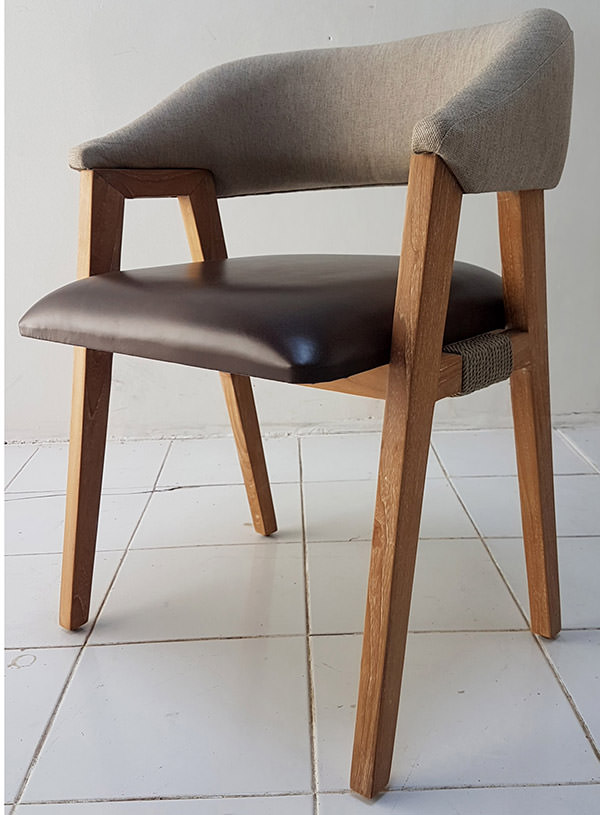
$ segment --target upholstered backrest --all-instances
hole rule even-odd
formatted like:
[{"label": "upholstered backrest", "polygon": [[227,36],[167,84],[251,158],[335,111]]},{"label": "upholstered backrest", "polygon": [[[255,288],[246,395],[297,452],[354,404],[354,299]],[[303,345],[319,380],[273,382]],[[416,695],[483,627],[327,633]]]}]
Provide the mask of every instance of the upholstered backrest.
[{"label": "upholstered backrest", "polygon": [[275,54],[236,61],[207,71],[195,77],[134,122],[106,136],[84,143],[70,152],[70,165],[75,168],[203,168],[213,172],[219,197],[292,190],[406,183],[411,153],[437,153],[451,169],[465,192],[550,188],[558,183],[566,155],[570,118],[573,66],[573,35],[565,19],[556,12],[538,8],[504,22],[384,44]]}]

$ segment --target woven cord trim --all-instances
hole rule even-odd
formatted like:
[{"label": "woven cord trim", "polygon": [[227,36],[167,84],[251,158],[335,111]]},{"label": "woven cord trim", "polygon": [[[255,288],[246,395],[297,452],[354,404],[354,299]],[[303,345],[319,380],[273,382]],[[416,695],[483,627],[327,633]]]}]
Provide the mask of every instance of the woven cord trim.
[{"label": "woven cord trim", "polygon": [[464,340],[449,344],[443,347],[443,352],[460,355],[462,359],[462,379],[460,392],[452,395],[459,396],[470,393],[509,378],[512,372],[513,364],[512,346],[510,340],[510,336],[505,332],[484,334]]}]

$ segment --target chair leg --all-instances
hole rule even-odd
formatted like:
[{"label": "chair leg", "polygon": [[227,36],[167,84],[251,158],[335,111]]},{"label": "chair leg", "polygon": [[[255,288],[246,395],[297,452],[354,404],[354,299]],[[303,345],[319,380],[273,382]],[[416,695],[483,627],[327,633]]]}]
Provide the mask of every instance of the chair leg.
[{"label": "chair leg", "polygon": [[75,352],[72,407],[66,506],[66,511],[59,621],[64,628],[75,630],[88,621],[105,448],[112,365],[112,354],[76,347]]},{"label": "chair leg", "polygon": [[409,417],[407,410],[399,423],[393,409],[387,410],[383,430],[381,456],[368,588],[354,746],[350,785],[353,790],[370,799],[387,785],[390,773],[400,694],[424,486],[433,409],[433,402],[429,411]]},{"label": "chair leg", "polygon": [[530,349],[530,365],[514,372],[511,377],[511,394],[514,423],[523,531],[527,568],[532,632],[552,639],[558,634],[561,624],[552,458],[552,444],[547,345],[543,192],[534,190],[524,192],[500,193],[498,198],[505,304],[509,325],[528,332]]},{"label": "chair leg", "polygon": [[511,377],[511,393],[516,446],[523,532],[527,567],[531,624],[531,630],[535,633],[552,639],[560,632],[561,622],[553,479],[551,426],[549,404],[548,380],[542,371],[526,368],[516,371]]},{"label": "chair leg", "polygon": [[[112,354],[83,348],[75,348],[65,526],[59,621],[64,628],[75,630],[88,620],[97,529],[111,382]],[[119,269],[124,209],[124,196],[96,171],[88,170],[81,172],[79,228],[78,279]]]},{"label": "chair leg", "polygon": [[[221,381],[233,431],[254,527],[259,534],[267,536],[275,532],[277,527],[259,427],[250,378],[238,374],[220,373]],[[206,260],[221,260],[227,257],[226,249],[213,180],[210,176],[203,176],[202,180],[192,193],[179,199],[183,219],[193,260],[199,262]]]},{"label": "chair leg", "polygon": [[250,377],[233,374],[221,373],[220,376],[236,444],[254,527],[259,534],[267,536],[275,532],[277,527],[260,431],[254,401]]},{"label": "chair leg", "polygon": [[370,799],[387,785],[390,773],[400,693],[421,511],[434,404],[437,396],[442,344],[461,200],[461,189],[441,160],[432,155],[416,155],[411,160],[404,230],[394,316],[387,396],[384,419],[367,601],[350,787],[358,793]]}]

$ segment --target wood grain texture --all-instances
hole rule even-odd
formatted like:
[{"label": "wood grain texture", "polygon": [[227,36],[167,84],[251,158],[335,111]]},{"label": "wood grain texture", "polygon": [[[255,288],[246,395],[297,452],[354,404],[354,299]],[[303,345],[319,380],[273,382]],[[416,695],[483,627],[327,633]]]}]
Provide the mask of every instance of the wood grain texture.
[{"label": "wood grain texture", "polygon": [[90,603],[103,470],[111,379],[112,354],[83,348],[74,348],[73,388],[66,500],[66,509],[61,586],[59,623],[65,628],[74,630],[80,627],[88,620]]},{"label": "wood grain texture", "polygon": [[380,399],[385,399],[387,394],[387,382],[389,371],[389,365],[383,365],[345,378],[319,383],[302,384],[303,387],[307,387],[365,397]]},{"label": "wood grain texture", "polygon": [[[366,397],[381,399],[385,399],[387,395],[387,387],[389,372],[389,365],[385,365],[353,375],[349,377],[328,382],[307,384],[302,386]],[[456,395],[460,390],[462,382],[462,360],[459,354],[442,353],[440,365],[437,400]],[[506,330],[511,342],[513,354],[513,371],[529,363],[529,341],[527,332],[515,330]]]},{"label": "wood grain texture", "polygon": [[79,239],[78,243],[77,278],[79,279],[98,274],[102,274],[118,268],[120,263],[124,209],[124,196],[104,180],[105,179],[94,170],[85,170],[80,173]]},{"label": "wood grain texture", "polygon": [[250,377],[220,373],[224,394],[237,449],[255,530],[262,535],[267,536],[277,531],[277,526],[271,494],[260,431],[253,396]]},{"label": "wood grain texture", "polygon": [[403,239],[396,296],[388,387],[383,428],[364,634],[354,746],[350,786],[356,792],[370,799],[388,784],[394,742],[420,519],[433,411],[438,388],[442,344],[462,194],[457,182],[441,160],[433,155],[414,155],[411,162]]},{"label": "wood grain texture", "polygon": [[511,341],[513,360],[513,372],[529,365],[531,360],[530,339],[528,332],[517,329],[506,329]]},{"label": "wood grain texture", "polygon": [[[94,562],[107,426],[113,354],[75,347],[67,488],[59,621],[66,629],[77,629],[88,620]],[[105,273],[119,268],[123,219],[123,196],[93,171],[84,171],[81,175],[78,264],[78,278]]]},{"label": "wood grain texture", "polygon": [[189,169],[108,169],[92,171],[100,178],[126,198],[152,198],[177,197],[191,194],[198,185],[205,179],[212,184],[212,176],[207,170]]},{"label": "wood grain texture", "polygon": [[[263,447],[250,378],[237,374],[221,373],[220,378],[233,431],[239,460],[254,527],[259,534],[267,536],[275,532],[277,527]],[[212,176],[204,173],[190,195],[180,196],[179,201],[193,261],[226,259],[227,254]]]},{"label": "wood grain texture", "polygon": [[198,178],[196,184],[190,194],[179,196],[179,203],[183,219],[189,246],[193,261],[198,262],[206,260],[221,260],[227,258],[227,252],[213,180],[211,174],[203,173]]},{"label": "wood grain texture", "polygon": [[561,623],[553,476],[547,333],[545,265],[544,209],[543,190],[498,193],[500,237],[505,305],[508,322],[512,327],[529,332],[529,364],[513,373],[510,380],[524,540],[528,579],[532,631],[550,639],[559,634]]},{"label": "wood grain texture", "polygon": [[[359,396],[385,400],[387,396],[389,365],[385,365],[341,379],[327,382],[304,385],[304,387],[308,387]],[[454,395],[460,390],[462,378],[462,361],[460,355],[442,353],[440,367],[438,389],[436,399],[440,399]]]}]

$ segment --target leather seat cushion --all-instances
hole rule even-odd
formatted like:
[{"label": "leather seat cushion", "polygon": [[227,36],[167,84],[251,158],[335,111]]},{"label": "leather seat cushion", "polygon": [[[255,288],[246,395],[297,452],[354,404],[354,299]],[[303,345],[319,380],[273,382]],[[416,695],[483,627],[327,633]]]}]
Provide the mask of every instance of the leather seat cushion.
[{"label": "leather seat cushion", "polygon": [[[392,320],[398,265],[397,256],[286,255],[242,258],[186,264],[104,274],[73,282],[44,297],[23,316],[19,327],[22,335],[95,349],[288,382],[315,383],[346,377],[389,362]],[[501,278],[492,272],[466,263],[455,262],[444,341],[450,343],[505,326]]]}]

